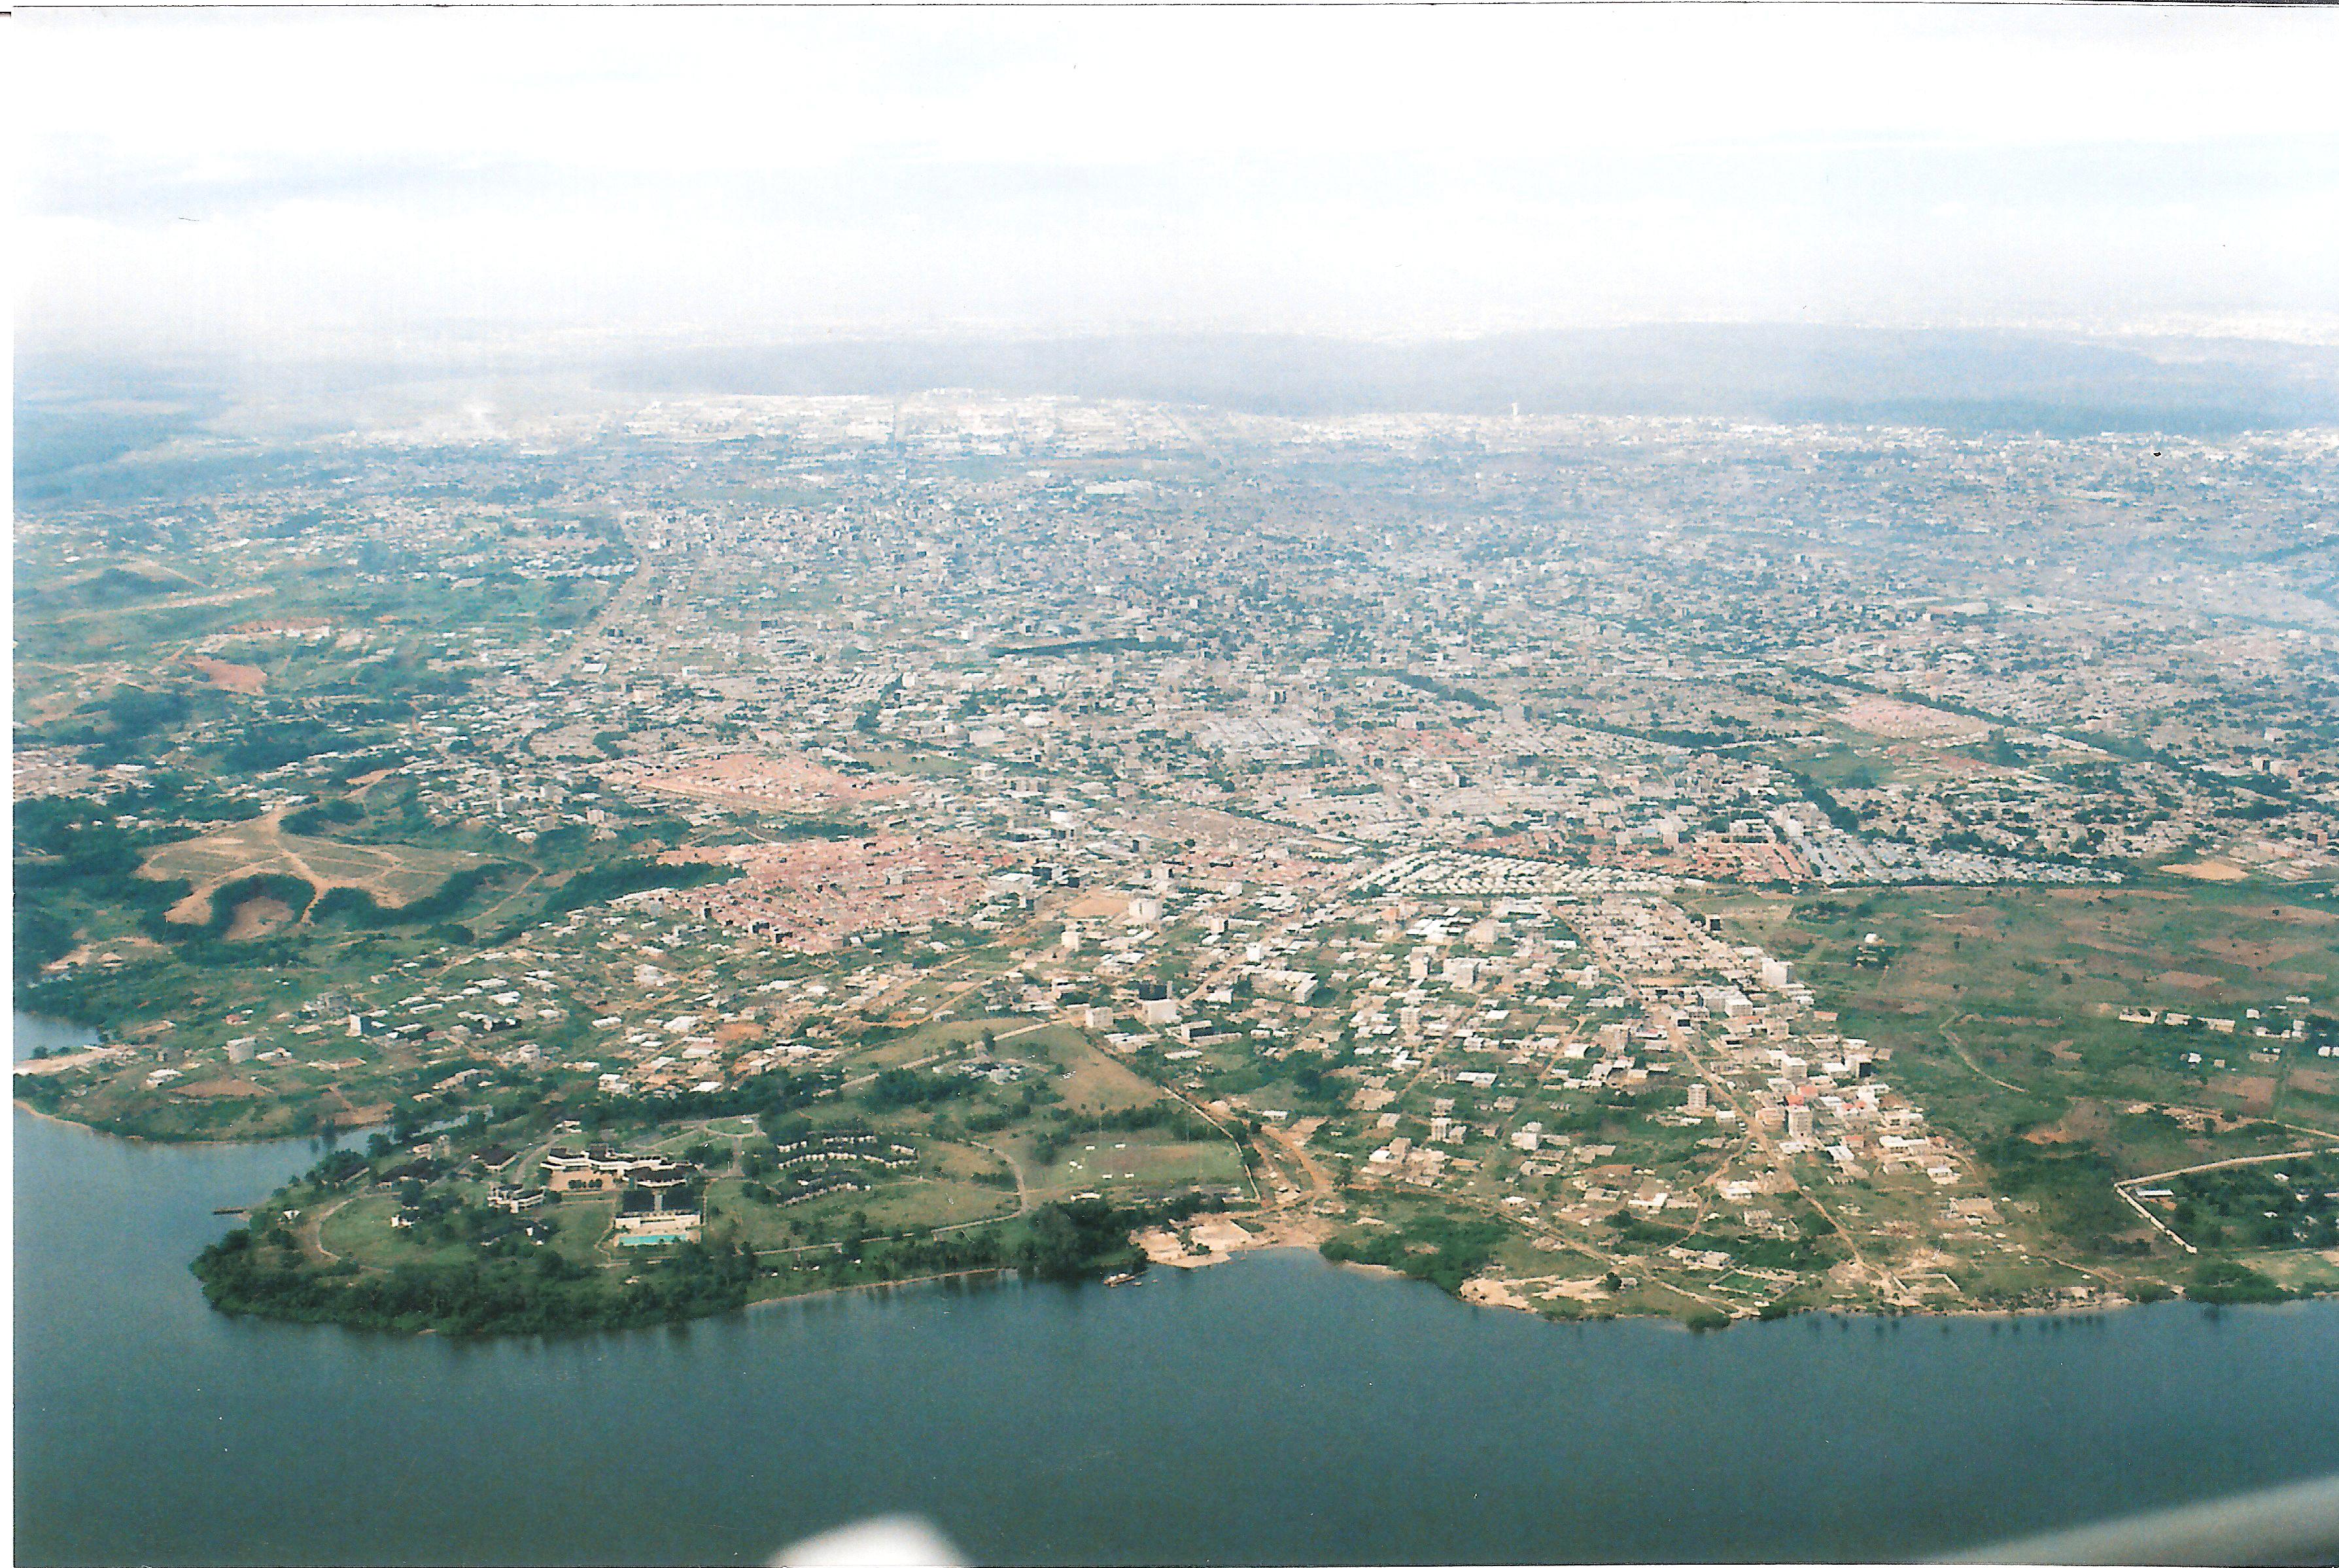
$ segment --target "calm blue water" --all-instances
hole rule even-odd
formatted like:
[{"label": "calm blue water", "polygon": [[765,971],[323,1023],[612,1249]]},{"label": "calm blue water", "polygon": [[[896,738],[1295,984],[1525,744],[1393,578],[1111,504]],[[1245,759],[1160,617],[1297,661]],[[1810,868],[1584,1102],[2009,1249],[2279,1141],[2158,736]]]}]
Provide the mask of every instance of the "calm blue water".
[{"label": "calm blue water", "polygon": [[754,1562],[790,1540],[880,1511],[923,1513],[981,1560],[1133,1562],[1705,1560],[1903,1557],[2339,1470],[2339,1305],[2212,1313],[2181,1304],[2071,1320],[1795,1320],[1700,1337],[1644,1322],[1560,1327],[1278,1252],[1140,1287],[931,1288],[784,1305],[673,1331],[481,1346],[236,1322],[208,1312],[184,1263],[225,1225],[210,1208],[254,1199],[314,1157],[308,1147],[159,1148],[108,1139],[16,1114],[16,1555],[25,1562]]}]

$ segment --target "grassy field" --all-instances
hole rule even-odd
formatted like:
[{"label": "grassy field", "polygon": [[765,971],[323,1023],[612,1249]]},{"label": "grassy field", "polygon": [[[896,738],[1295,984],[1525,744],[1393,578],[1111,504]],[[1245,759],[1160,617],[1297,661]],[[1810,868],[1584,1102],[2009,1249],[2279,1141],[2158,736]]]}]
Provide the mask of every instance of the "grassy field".
[{"label": "grassy field", "polygon": [[[852,1060],[855,1075],[891,1067],[903,1066],[933,1059],[949,1060],[976,1047],[984,1032],[1001,1035],[1024,1026],[1030,1021],[1010,1017],[976,1017],[922,1024],[857,1051]],[[1018,1054],[1014,1041],[1002,1041],[997,1053],[1012,1059]]]},{"label": "grassy field", "polygon": [[[1992,1172],[1992,1189],[2037,1208],[2043,1224],[2099,1256],[2140,1244],[2149,1234],[2110,1190],[2113,1180],[2209,1159],[2304,1146],[2320,1130],[2339,1131],[2339,1072],[2305,1040],[2255,1039],[2253,1029],[2286,1032],[2292,1021],[2330,1011],[2339,965],[2339,910],[2318,890],[2154,883],[2125,888],[1847,889],[1798,897],[1740,892],[1705,901],[1736,936],[1792,961],[1839,1031],[1891,1050],[1884,1075],[1922,1104],[1935,1121],[1974,1146]],[[2184,1023],[2127,1021],[2121,1014],[2177,1014]],[[2210,1028],[2211,1018],[2233,1020],[2233,1033]]]},{"label": "grassy field", "polygon": [[709,1185],[707,1226],[711,1234],[735,1234],[760,1250],[776,1250],[803,1245],[816,1236],[834,1237],[861,1215],[873,1231],[883,1234],[982,1221],[1014,1215],[1018,1207],[1013,1190],[943,1176],[896,1177],[876,1172],[873,1190],[839,1193],[785,1208],[756,1201],[745,1196],[741,1179],[722,1178]]},{"label": "grassy field", "polygon": [[1164,1091],[1103,1051],[1081,1031],[1068,1025],[1050,1025],[1033,1033],[1000,1043],[1001,1053],[1050,1061],[1066,1071],[1054,1084],[1066,1108],[1079,1115],[1093,1115],[1153,1104],[1165,1098]]},{"label": "grassy field", "polygon": [[1120,1199],[1198,1183],[1243,1187],[1242,1161],[1231,1143],[1224,1140],[1185,1141],[1160,1129],[1076,1135],[1053,1164],[1030,1173],[1035,1200],[1058,1199],[1088,1191]]},{"label": "grassy field", "polygon": [[353,1198],[325,1219],[318,1233],[321,1246],[329,1253],[369,1267],[388,1268],[401,1263],[451,1263],[468,1260],[473,1249],[462,1246],[422,1247],[410,1240],[410,1233],[393,1228],[390,1222],[400,1208],[395,1196],[384,1191],[365,1191]]},{"label": "grassy field", "polygon": [[[473,1260],[479,1250],[471,1244],[457,1242],[438,1246],[418,1245],[411,1231],[393,1228],[390,1222],[400,1208],[397,1198],[387,1191],[369,1190],[359,1193],[328,1218],[319,1230],[319,1242],[328,1251],[372,1268],[388,1268],[402,1264],[451,1264]],[[600,1245],[611,1233],[615,1205],[611,1200],[570,1199],[538,1209],[531,1218],[556,1220],[558,1231],[549,1246],[576,1263],[596,1266],[607,1259]],[[474,1199],[484,1195],[472,1190]]]},{"label": "grassy field", "polygon": [[[2026,1116],[2075,1095],[2113,1096],[2267,1116],[2290,1110],[2339,1128],[2339,1102],[2316,1103],[2328,1090],[2296,1043],[2254,1041],[2251,1008],[2278,1025],[2331,1002],[2339,969],[2339,909],[2311,892],[2202,886],[2186,888],[1855,890],[1799,899],[1752,894],[1714,901],[1736,931],[1794,962],[1846,1033],[1964,1068],[1974,1081],[2038,1099]],[[2139,1011],[2181,1014],[2194,1022],[2141,1026],[2118,1016]],[[2220,1035],[2200,1020],[2234,1019],[2236,1032]],[[2284,1001],[2303,994],[2310,1008]]]}]

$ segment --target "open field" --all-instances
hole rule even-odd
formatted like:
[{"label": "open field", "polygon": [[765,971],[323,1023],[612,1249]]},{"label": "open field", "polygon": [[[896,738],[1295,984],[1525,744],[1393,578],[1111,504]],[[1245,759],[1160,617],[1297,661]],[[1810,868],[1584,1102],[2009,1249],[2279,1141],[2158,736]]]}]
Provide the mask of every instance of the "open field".
[{"label": "open field", "polygon": [[[363,1267],[384,1269],[405,1264],[456,1264],[472,1261],[479,1252],[475,1245],[456,1241],[436,1246],[416,1242],[413,1231],[392,1227],[390,1220],[399,1212],[399,1199],[388,1191],[366,1188],[337,1205],[314,1232],[318,1245],[332,1257],[353,1259]],[[544,1245],[573,1262],[589,1266],[607,1261],[600,1245],[612,1231],[613,1201],[574,1198],[537,1210],[530,1218],[554,1222],[557,1234]],[[465,1195],[475,1200],[484,1194],[468,1188]]]},{"label": "open field", "polygon": [[[2068,1090],[2079,1082],[2163,1098],[2187,1087],[2249,1093],[2238,1081],[2261,1068],[2248,1055],[2278,1050],[2285,1071],[2302,1058],[2294,1042],[2258,1043],[2252,1032],[2329,1009],[2339,971],[2339,909],[2314,895],[2197,887],[1977,891],[1947,889],[1846,892],[1793,902],[1778,895],[1744,895],[1714,901],[1714,907],[1794,962],[1825,1007],[1840,1010],[1843,1031],[1929,1052],[1959,1042],[1979,1073]],[[2122,1021],[2120,1014],[2161,1014],[2154,1026]],[[2203,1064],[2180,1065],[2186,1052],[2203,1054]],[[2206,1064],[2224,1057],[2229,1079]]]},{"label": "open field", "polygon": [[785,1208],[748,1198],[739,1179],[725,1178],[709,1184],[707,1225],[711,1234],[735,1233],[759,1250],[771,1251],[802,1245],[817,1236],[831,1236],[845,1228],[856,1213],[864,1217],[872,1231],[886,1234],[1012,1217],[1019,1208],[1014,1191],[973,1182],[931,1176],[897,1176],[874,1171],[871,1190],[841,1192]]},{"label": "open field", "polygon": [[266,673],[258,667],[203,656],[189,657],[189,666],[212,685],[226,691],[247,695],[257,695],[265,689],[267,682]]},{"label": "open field", "polygon": [[410,1233],[391,1227],[390,1220],[399,1212],[399,1201],[388,1192],[370,1189],[350,1198],[323,1221],[316,1232],[320,1247],[333,1257],[352,1259],[364,1267],[389,1268],[401,1263],[456,1263],[469,1260],[472,1249],[458,1243],[437,1247],[419,1246],[410,1239]]},{"label": "open field", "polygon": [[2099,1257],[2149,1241],[2149,1228],[2115,1197],[2113,1180],[2201,1161],[2310,1147],[2339,1129],[2339,1098],[2330,1094],[2325,1025],[2339,965],[2339,912],[2314,892],[2182,884],[2128,888],[1845,891],[1817,896],[1736,893],[1710,901],[1736,931],[1789,958],[1842,1032],[1892,1050],[1890,1069],[1934,1118],[1973,1146],[1992,1172],[1992,1190]]},{"label": "open field", "polygon": [[283,833],[278,812],[161,847],[147,856],[138,874],[153,881],[187,880],[194,891],[170,910],[168,918],[175,923],[196,924],[211,917],[213,891],[253,875],[288,875],[308,883],[320,894],[342,886],[368,892],[383,907],[398,907],[430,894],[451,874],[478,865],[482,857],[474,852],[434,850],[412,845],[358,844]]},{"label": "open field", "polygon": [[1056,1084],[1065,1106],[1078,1115],[1091,1115],[1150,1105],[1167,1098],[1165,1091],[1103,1052],[1083,1031],[1070,1026],[1055,1025],[1012,1040],[1002,1040],[1000,1049],[1003,1054],[1042,1055],[1068,1071]]},{"label": "open field", "polygon": [[1041,1201],[1060,1199],[1088,1192],[1116,1198],[1162,1191],[1189,1184],[1209,1184],[1241,1188],[1244,1180],[1240,1159],[1230,1143],[1221,1140],[1204,1142],[1177,1139],[1150,1129],[1074,1136],[1056,1162],[1031,1175],[1033,1198]]}]

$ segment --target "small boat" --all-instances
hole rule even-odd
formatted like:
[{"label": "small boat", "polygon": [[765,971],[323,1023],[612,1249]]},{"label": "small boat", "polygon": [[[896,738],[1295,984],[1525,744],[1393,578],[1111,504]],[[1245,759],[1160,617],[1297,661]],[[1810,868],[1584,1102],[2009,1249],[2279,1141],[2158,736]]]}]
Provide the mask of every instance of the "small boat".
[{"label": "small boat", "polygon": [[248,1208],[238,1207],[223,1207],[212,1208],[212,1213],[216,1216],[245,1216],[249,1212]]},{"label": "small boat", "polygon": [[1103,1282],[1106,1287],[1115,1287],[1140,1282],[1142,1276],[1133,1272],[1122,1272],[1108,1277]]}]

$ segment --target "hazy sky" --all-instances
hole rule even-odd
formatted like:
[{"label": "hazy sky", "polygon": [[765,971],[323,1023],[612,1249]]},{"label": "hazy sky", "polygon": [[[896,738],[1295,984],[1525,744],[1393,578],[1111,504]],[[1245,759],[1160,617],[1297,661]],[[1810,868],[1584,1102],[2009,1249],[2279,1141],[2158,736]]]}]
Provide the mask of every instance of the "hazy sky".
[{"label": "hazy sky", "polygon": [[1683,320],[2237,330],[2339,341],[2339,15],[2330,11],[1673,6],[1459,9],[31,13],[13,27],[23,158],[18,330],[26,345],[325,347],[604,332],[778,339],[820,333],[1207,327],[1406,334]]}]

